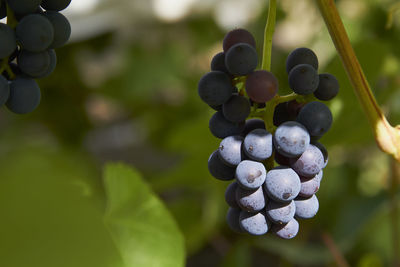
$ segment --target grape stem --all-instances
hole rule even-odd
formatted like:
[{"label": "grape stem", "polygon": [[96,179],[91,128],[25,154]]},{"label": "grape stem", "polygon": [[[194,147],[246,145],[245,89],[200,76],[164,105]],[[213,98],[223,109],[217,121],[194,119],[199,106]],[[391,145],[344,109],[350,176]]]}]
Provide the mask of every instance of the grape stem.
[{"label": "grape stem", "polygon": [[262,67],[260,67],[264,70],[270,71],[271,67],[272,44],[272,39],[275,27],[276,13],[276,0],[269,0],[269,4],[268,15],[267,21],[264,33],[263,54],[262,63]]},{"label": "grape stem", "polygon": [[400,126],[392,127],[387,120],[373,94],[363,71],[352,47],[342,21],[335,5],[334,0],[316,0],[320,11],[324,19],[332,39],[340,56],[348,77],[352,84],[355,92],[363,108],[367,118],[373,130],[377,144],[382,151],[390,155],[400,163]]}]

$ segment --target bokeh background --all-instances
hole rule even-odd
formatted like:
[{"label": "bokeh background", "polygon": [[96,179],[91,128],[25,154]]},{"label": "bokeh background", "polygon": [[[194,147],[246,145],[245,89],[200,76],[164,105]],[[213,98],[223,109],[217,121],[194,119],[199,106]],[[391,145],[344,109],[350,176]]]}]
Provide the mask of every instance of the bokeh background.
[{"label": "bokeh background", "polygon": [[[59,65],[50,77],[40,80],[42,103],[31,115],[17,116],[2,108],[0,114],[0,267],[61,267],[222,266],[337,266],[341,257],[331,253],[334,246],[351,266],[391,266],[400,253],[395,247],[396,231],[400,226],[394,207],[399,200],[391,159],[378,150],[367,122],[348,80],[314,1],[279,0],[271,69],[279,79],[281,95],[288,92],[285,58],[292,49],[302,46],[313,48],[320,60],[320,72],[330,72],[337,77],[341,85],[339,96],[329,103],[334,116],[334,125],[322,140],[329,151],[329,160],[319,192],[320,210],[314,219],[301,221],[299,235],[291,241],[280,240],[271,235],[256,237],[235,234],[227,228],[225,221],[227,206],[224,201],[225,182],[217,181],[208,174],[207,159],[220,143],[208,131],[208,121],[213,112],[197,97],[197,81],[208,70],[212,56],[222,50],[222,40],[227,30],[243,26],[255,35],[260,56],[268,1],[260,0],[72,0],[71,6],[63,12],[71,21],[73,31],[70,43],[57,51]],[[393,124],[400,122],[400,12],[395,13],[392,28],[386,28],[388,11],[396,0],[341,0],[336,2],[353,45],[379,103]],[[108,164],[121,161],[124,165]]]}]

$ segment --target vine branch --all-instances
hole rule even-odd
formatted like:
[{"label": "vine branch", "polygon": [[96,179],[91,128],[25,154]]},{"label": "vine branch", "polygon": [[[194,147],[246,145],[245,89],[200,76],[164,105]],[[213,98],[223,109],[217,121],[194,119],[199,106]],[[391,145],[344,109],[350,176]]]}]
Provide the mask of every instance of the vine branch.
[{"label": "vine branch", "polygon": [[372,92],[364,73],[352,47],[342,21],[333,0],[316,0],[321,13],[324,19],[334,44],[340,56],[345,69],[370,124],[373,130],[377,144],[382,151],[390,155],[400,162],[400,126],[392,127],[385,117]]}]

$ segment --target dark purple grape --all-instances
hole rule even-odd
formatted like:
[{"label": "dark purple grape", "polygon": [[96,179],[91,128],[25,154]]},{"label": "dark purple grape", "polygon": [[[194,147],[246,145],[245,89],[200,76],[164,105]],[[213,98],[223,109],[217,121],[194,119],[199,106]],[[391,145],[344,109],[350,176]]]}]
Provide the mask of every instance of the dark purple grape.
[{"label": "dark purple grape", "polygon": [[198,84],[198,93],[201,99],[206,103],[213,106],[223,105],[232,95],[233,88],[230,77],[226,73],[219,71],[211,71],[203,76],[200,80]]},{"label": "dark purple grape", "polygon": [[232,95],[230,99],[226,102],[223,105],[223,113],[225,118],[230,121],[236,123],[240,122],[245,121],[248,116],[249,116],[250,112],[251,109],[249,100],[246,97],[238,95]]},{"label": "dark purple grape", "polygon": [[216,149],[210,156],[208,160],[208,169],[210,173],[214,178],[225,181],[232,180],[234,179],[235,175],[235,168],[230,167],[224,164],[219,157],[218,149],[217,151]]},{"label": "dark purple grape", "polygon": [[322,73],[324,74],[319,74],[319,83],[318,87],[315,92],[314,90],[314,95],[317,99],[325,101],[331,100],[332,99],[338,94],[339,90],[339,83],[335,76],[332,75],[328,73]]},{"label": "dark purple grape", "polygon": [[300,95],[306,95],[311,94],[317,89],[319,82],[319,77],[317,72],[311,65],[305,64],[301,64],[296,66],[290,71],[288,79],[289,81],[289,87],[296,93]]},{"label": "dark purple grape", "polygon": [[256,50],[251,46],[245,43],[238,43],[230,48],[226,53],[225,58],[225,64],[228,70],[231,74],[240,76],[250,74],[257,66],[258,62],[258,58]]},{"label": "dark purple grape", "polygon": [[332,124],[333,118],[331,113],[329,109],[326,105],[322,103],[317,101],[312,102],[308,103],[302,108],[297,117],[297,121],[306,127],[308,131],[311,136],[321,136],[329,130]]},{"label": "dark purple grape", "polygon": [[236,123],[231,122],[226,119],[223,115],[221,111],[217,111],[211,118],[209,122],[209,127],[212,134],[216,137],[222,139],[229,136],[234,135],[238,135],[243,131],[245,123],[244,122]]},{"label": "dark purple grape", "polygon": [[322,152],[315,146],[311,144],[309,144],[307,148],[301,156],[297,158],[292,158],[290,161],[292,169],[299,175],[304,177],[308,177],[310,178],[318,174],[324,165],[324,158]]},{"label": "dark purple grape", "polygon": [[233,45],[240,43],[246,43],[250,45],[255,48],[256,48],[256,43],[254,38],[252,34],[246,30],[244,29],[236,29],[227,33],[223,41],[223,49],[226,53]]},{"label": "dark purple grape", "polygon": [[315,53],[311,50],[307,48],[297,48],[289,54],[289,55],[286,62],[286,72],[289,74],[292,69],[296,66],[300,64],[308,64],[312,66],[315,70],[318,70],[318,59]]},{"label": "dark purple grape", "polygon": [[251,73],[247,76],[246,83],[246,92],[250,99],[257,103],[261,103],[266,102],[272,99],[276,94],[278,90],[278,81],[276,77],[270,72],[263,70],[258,70],[260,71],[255,71]]}]

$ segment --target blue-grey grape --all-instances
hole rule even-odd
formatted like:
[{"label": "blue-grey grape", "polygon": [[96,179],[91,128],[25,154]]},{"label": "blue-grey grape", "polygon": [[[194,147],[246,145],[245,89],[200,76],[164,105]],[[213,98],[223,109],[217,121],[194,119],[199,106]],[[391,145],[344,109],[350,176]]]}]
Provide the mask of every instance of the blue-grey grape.
[{"label": "blue-grey grape", "polygon": [[248,99],[246,97],[238,95],[232,95],[228,101],[224,103],[222,108],[224,117],[228,120],[232,122],[236,123],[244,121],[249,116],[251,107],[250,108],[250,103]]},{"label": "blue-grey grape", "polygon": [[308,146],[310,142],[310,136],[306,128],[301,124],[297,122],[293,121],[289,121],[284,123],[283,123],[277,128],[273,139],[276,150],[282,155],[288,157],[296,157],[301,155],[305,151]]},{"label": "blue-grey grape", "polygon": [[301,156],[297,158],[292,158],[290,161],[290,165],[292,168],[298,175],[311,178],[312,177],[320,172],[324,165],[324,158],[322,153],[317,147],[312,144],[310,144]]},{"label": "blue-grey grape", "polygon": [[0,77],[0,106],[3,106],[7,101],[9,97],[10,92],[10,88],[9,83],[1,74]]},{"label": "blue-grey grape", "polygon": [[52,43],[50,44],[50,48],[57,48],[62,46],[66,44],[70,37],[71,33],[71,27],[69,22],[67,18],[62,14],[58,12],[54,11],[46,11],[43,15],[50,21],[54,29],[54,37]]},{"label": "blue-grey grape", "polygon": [[209,127],[212,134],[216,137],[222,139],[229,136],[234,135],[238,135],[243,131],[245,123],[244,122],[236,123],[231,122],[226,119],[223,115],[221,111],[217,111],[211,118],[209,122]]},{"label": "blue-grey grape", "polygon": [[324,74],[319,74],[319,83],[318,87],[315,92],[314,90],[314,95],[317,99],[325,101],[331,100],[332,99],[338,94],[339,90],[339,83],[335,76],[331,74],[327,73],[322,73]]},{"label": "blue-grey grape", "polygon": [[308,64],[312,66],[315,70],[318,70],[318,59],[316,55],[311,49],[305,48],[298,48],[294,50],[293,50],[289,55],[286,62],[286,72],[289,74],[292,69],[296,66],[300,64]]},{"label": "blue-grey grape", "polygon": [[228,185],[228,186],[225,192],[225,200],[228,205],[233,208],[240,209],[240,207],[237,202],[236,199],[236,191],[238,187],[238,185],[236,181],[235,181]]},{"label": "blue-grey grape", "polygon": [[50,55],[47,51],[39,52],[31,52],[26,50],[22,50],[19,54],[17,58],[17,62],[19,67],[22,72],[34,78],[40,77],[44,75],[48,70],[50,66],[51,61],[50,59]]},{"label": "blue-grey grape", "polygon": [[219,71],[211,71],[203,76],[200,80],[198,84],[198,93],[201,99],[206,103],[214,106],[223,104],[232,96],[233,88],[230,78],[226,73]]},{"label": "blue-grey grape", "polygon": [[254,160],[258,161],[262,161],[272,156],[273,148],[272,138],[272,134],[267,131],[268,130],[262,129],[256,129],[247,134],[244,140],[243,145],[244,150],[248,157]]},{"label": "blue-grey grape", "polygon": [[17,24],[16,31],[17,40],[18,40],[23,49],[33,52],[41,52],[47,50],[52,43],[54,38],[54,29],[50,21],[45,17],[41,15],[37,14],[31,14],[22,18],[22,20]]},{"label": "blue-grey grape", "polygon": [[301,181],[301,188],[299,194],[299,196],[306,197],[310,197],[316,193],[319,189],[321,180],[323,175],[323,171],[321,170],[320,172],[313,177],[311,178],[300,177]]},{"label": "blue-grey grape", "polygon": [[307,198],[299,197],[295,199],[296,210],[295,215],[296,218],[305,219],[309,219],[313,217],[317,214],[319,207],[319,203],[317,198],[314,194],[312,197]]},{"label": "blue-grey grape", "polygon": [[257,66],[258,62],[258,58],[256,50],[250,45],[245,43],[238,43],[230,48],[226,53],[225,58],[225,64],[229,72],[234,75],[246,75],[252,72]]},{"label": "blue-grey grape", "polygon": [[229,136],[223,139],[220,144],[218,150],[220,159],[226,164],[230,166],[237,166],[243,159],[242,145],[243,141],[243,137],[236,135],[234,136]]},{"label": "blue-grey grape", "polygon": [[236,169],[235,173],[235,177],[239,185],[243,188],[249,190],[254,190],[258,188],[265,182],[266,174],[266,170],[263,164],[255,161],[247,160],[243,160],[245,161],[240,162]]},{"label": "blue-grey grape", "polygon": [[236,29],[227,33],[224,38],[223,43],[223,49],[226,53],[233,45],[240,43],[246,43],[255,48],[256,48],[256,43],[254,38],[252,34],[248,31],[244,29]]},{"label": "blue-grey grape", "polygon": [[265,212],[263,211],[256,213],[249,213],[245,211],[241,211],[239,219],[240,225],[242,230],[252,235],[262,235],[267,233],[271,225],[265,214]]},{"label": "blue-grey grape", "polygon": [[263,209],[264,209],[266,200],[264,194],[263,190],[261,186],[258,189],[254,190],[248,190],[244,189],[239,186],[236,190],[236,200],[241,209],[248,212],[257,212]]},{"label": "blue-grey grape", "polygon": [[299,229],[299,224],[298,222],[294,217],[289,223],[281,225],[275,224],[273,226],[271,230],[273,232],[279,237],[285,239],[290,239],[294,238],[297,234]]},{"label": "blue-grey grape", "polygon": [[66,8],[70,4],[71,0],[42,0],[41,6],[45,9],[47,10],[60,11]]},{"label": "blue-grey grape", "polygon": [[329,109],[326,105],[322,103],[317,101],[312,101],[314,102],[307,103],[301,110],[298,115],[297,120],[300,123],[305,126],[311,136],[321,136],[329,130],[331,126],[333,118],[331,113]]},{"label": "blue-grey grape", "polygon": [[279,224],[285,224],[291,221],[293,218],[295,214],[295,204],[293,200],[288,203],[282,203],[271,200],[267,203],[266,210],[266,214],[269,219],[274,223]]},{"label": "blue-grey grape", "polygon": [[298,194],[300,190],[301,185],[299,176],[297,175],[295,171],[288,167],[284,166],[279,166],[272,169],[267,173],[265,183],[265,189],[269,197],[276,201],[281,202],[288,202],[294,199]]},{"label": "blue-grey grape", "polygon": [[317,89],[319,82],[319,77],[317,72],[311,65],[305,64],[301,64],[296,66],[290,71],[288,79],[289,83],[289,87],[296,93],[300,95],[306,95],[311,94]]},{"label": "blue-grey grape", "polygon": [[231,230],[235,231],[235,232],[239,233],[243,232],[243,231],[240,225],[240,218],[241,210],[239,209],[234,208],[230,207],[228,210],[226,218],[227,223]]},{"label": "blue-grey grape", "polygon": [[16,50],[17,46],[15,33],[13,29],[9,26],[7,24],[1,23],[0,24],[0,59],[5,58],[9,56]]},{"label": "blue-grey grape", "polygon": [[235,176],[235,168],[230,167],[224,164],[219,157],[218,149],[217,151],[216,149],[210,156],[208,160],[208,169],[210,173],[213,177],[217,179],[226,181],[229,180],[233,180]]},{"label": "blue-grey grape", "polygon": [[11,111],[18,114],[24,114],[29,113],[36,109],[40,102],[41,96],[40,88],[36,82],[32,79],[25,76],[17,76],[16,79],[12,80],[10,84],[10,95],[6,104],[7,108]]}]

